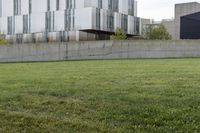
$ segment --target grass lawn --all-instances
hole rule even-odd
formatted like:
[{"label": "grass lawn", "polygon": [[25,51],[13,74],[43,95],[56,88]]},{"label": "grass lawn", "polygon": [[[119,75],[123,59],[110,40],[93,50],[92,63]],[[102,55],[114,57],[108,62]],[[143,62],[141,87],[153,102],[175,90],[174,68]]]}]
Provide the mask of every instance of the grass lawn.
[{"label": "grass lawn", "polygon": [[41,133],[49,132],[64,133],[62,132],[71,133],[77,132],[88,133],[105,132],[110,133],[149,132],[147,133],[182,132],[193,133],[200,132],[200,59],[150,59],[148,60],[119,60],[97,61],[80,61],[58,62],[32,63],[22,63],[0,64],[0,133],[34,132]]}]

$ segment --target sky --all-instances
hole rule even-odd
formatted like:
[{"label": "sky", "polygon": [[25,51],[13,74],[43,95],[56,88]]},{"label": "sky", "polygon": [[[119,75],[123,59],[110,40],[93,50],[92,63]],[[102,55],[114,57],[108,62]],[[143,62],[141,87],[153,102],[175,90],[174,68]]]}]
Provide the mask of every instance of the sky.
[{"label": "sky", "polygon": [[159,21],[163,19],[169,19],[174,18],[174,5],[177,3],[195,2],[200,2],[200,0],[137,0],[138,2],[138,16],[144,18],[148,18],[153,19],[157,21]]}]

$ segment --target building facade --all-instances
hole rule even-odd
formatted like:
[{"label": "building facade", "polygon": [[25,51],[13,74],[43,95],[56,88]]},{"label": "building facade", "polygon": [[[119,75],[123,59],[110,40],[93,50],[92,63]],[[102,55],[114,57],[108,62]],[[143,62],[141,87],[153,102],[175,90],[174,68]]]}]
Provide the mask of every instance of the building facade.
[{"label": "building facade", "polygon": [[[172,37],[173,40],[186,39],[192,39],[196,38],[192,30],[192,28],[195,29],[194,27],[190,28],[192,27],[189,28],[189,26],[193,26],[197,24],[191,22],[197,22],[195,21],[191,21],[190,23],[186,23],[186,21],[188,17],[189,16],[196,13],[200,12],[200,3],[196,2],[190,2],[188,3],[180,3],[175,5],[175,12],[174,14],[175,18],[173,19],[165,19],[160,22],[161,23],[163,24],[169,33]],[[197,29],[200,27],[196,27]],[[189,24],[191,25],[186,25]],[[195,20],[197,20],[196,18]],[[196,31],[195,33],[197,33]],[[191,36],[190,34],[191,32]]]},{"label": "building facade", "polygon": [[198,13],[195,13],[187,15],[181,17],[181,21],[180,34],[180,38],[183,39],[200,39],[200,12],[196,12]]},{"label": "building facade", "polygon": [[175,30],[176,26],[175,28],[175,23],[174,19],[165,19],[160,22],[165,26],[165,27],[167,31],[171,36],[173,40],[177,40],[175,38],[176,35]]},{"label": "building facade", "polygon": [[187,3],[183,3],[177,4],[175,6],[175,21],[174,19],[175,27],[175,32],[174,30],[175,34],[174,39],[181,39],[181,33],[180,35],[181,27],[181,17],[187,15],[192,14],[198,12],[200,12],[200,3],[196,2],[191,2]]},{"label": "building facade", "polygon": [[5,34],[7,39],[11,41],[24,42],[54,41],[83,40],[91,40],[108,39],[109,37],[118,27],[123,29],[128,35],[132,36],[140,34],[140,18],[137,17],[137,2],[134,0],[0,0],[0,30],[1,34]]}]

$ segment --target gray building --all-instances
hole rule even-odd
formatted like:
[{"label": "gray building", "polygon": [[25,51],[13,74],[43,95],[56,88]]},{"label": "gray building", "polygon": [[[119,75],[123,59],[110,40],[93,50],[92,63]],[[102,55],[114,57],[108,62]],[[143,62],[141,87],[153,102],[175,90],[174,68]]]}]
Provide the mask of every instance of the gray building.
[{"label": "gray building", "polygon": [[[200,3],[196,2],[190,2],[188,3],[182,3],[176,4],[174,9],[175,11],[174,16],[176,17],[173,19],[165,19],[159,22],[150,21],[149,19],[141,19],[141,26],[143,30],[141,31],[145,31],[145,27],[149,27],[147,26],[149,25],[153,26],[158,25],[162,23],[166,28],[169,33],[172,37],[173,40],[177,40],[181,39],[181,18],[185,16],[192,15],[192,14],[200,12]],[[187,33],[189,33],[188,31]]]},{"label": "gray building", "polygon": [[0,0],[0,30],[1,34],[5,34],[7,39],[14,42],[16,41],[20,43],[23,42],[55,41],[82,40],[91,40],[108,39],[118,27],[123,29],[128,35],[132,36],[140,34],[140,18],[137,17],[137,2],[134,0]]},{"label": "gray building", "polygon": [[200,12],[200,3],[195,2],[192,2],[188,3],[184,3],[176,4],[175,7],[175,15],[174,13],[175,18],[173,19],[167,20],[163,20],[162,22],[165,26],[168,32],[172,35],[172,39],[175,40],[179,40],[181,35],[180,34],[181,28],[180,30],[181,26],[181,17],[191,14],[198,12]]},{"label": "gray building", "polygon": [[173,40],[175,40],[176,33],[175,32],[175,23],[174,19],[164,19],[164,21],[163,19],[161,23],[165,26],[165,27],[167,31],[172,37]]},{"label": "gray building", "polygon": [[200,3],[194,2],[190,2],[192,3],[186,3],[176,4],[175,7],[175,21],[174,19],[175,27],[175,34],[174,39],[180,39],[180,27],[181,21],[180,21],[182,16],[183,16],[195,13],[195,12],[199,12],[200,10]]},{"label": "gray building", "polygon": [[141,36],[145,38],[146,37],[146,33],[148,29],[149,25],[153,24],[153,20],[145,18],[141,18]]}]

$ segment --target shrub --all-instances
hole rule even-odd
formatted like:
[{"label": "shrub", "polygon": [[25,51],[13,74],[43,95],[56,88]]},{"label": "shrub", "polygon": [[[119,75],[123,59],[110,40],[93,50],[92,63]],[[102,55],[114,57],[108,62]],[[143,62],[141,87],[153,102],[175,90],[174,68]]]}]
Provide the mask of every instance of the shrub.
[{"label": "shrub", "polygon": [[127,38],[127,36],[123,29],[119,28],[117,28],[115,33],[113,33],[115,34],[111,36],[111,39],[114,40],[126,40]]},{"label": "shrub", "polygon": [[1,33],[0,38],[0,45],[4,45],[8,44],[8,42],[5,38],[5,35],[2,35]]}]

